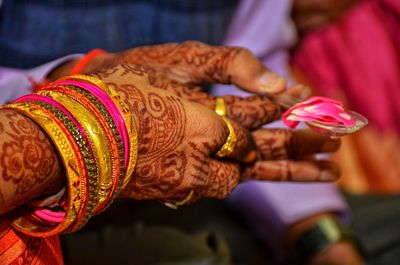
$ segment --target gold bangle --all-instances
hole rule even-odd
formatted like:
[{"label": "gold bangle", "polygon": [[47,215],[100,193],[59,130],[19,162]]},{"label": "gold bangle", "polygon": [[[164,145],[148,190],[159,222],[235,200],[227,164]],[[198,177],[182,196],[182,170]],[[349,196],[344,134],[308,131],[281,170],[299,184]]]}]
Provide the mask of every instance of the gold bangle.
[{"label": "gold bangle", "polygon": [[216,113],[221,116],[226,116],[227,112],[226,111],[226,107],[224,99],[225,98],[219,97],[216,98],[215,111]]},{"label": "gold bangle", "polygon": [[164,205],[175,210],[179,208],[178,207],[183,205],[190,201],[192,198],[194,194],[194,190],[191,190],[188,194],[183,200],[176,202],[169,201],[165,202],[164,201]]},{"label": "gold bangle", "polygon": [[[100,124],[90,111],[88,110],[82,105],[73,99],[59,92],[46,90],[41,90],[38,94],[44,95],[52,98],[64,106],[76,119],[83,128],[88,136],[89,140],[92,145],[98,168],[99,177],[99,181],[92,184],[97,186],[98,191],[96,195],[98,196],[94,202],[96,206],[92,209],[88,209],[86,216],[88,218],[97,208],[100,205],[108,198],[111,187],[114,181],[118,178],[115,171],[117,162],[119,168],[119,159],[112,159],[109,151],[110,147],[110,144]],[[88,220],[82,220],[82,223],[76,223],[74,230],[76,230],[82,226]]]},{"label": "gold bangle", "polygon": [[37,123],[47,134],[54,144],[58,151],[64,166],[67,178],[68,192],[68,200],[66,214],[63,220],[59,224],[52,226],[48,225],[44,226],[33,222],[29,219],[21,216],[13,220],[12,225],[17,229],[26,234],[33,236],[46,237],[58,234],[62,232],[70,226],[76,219],[82,205],[81,198],[84,197],[85,190],[81,189],[81,181],[80,176],[85,174],[85,172],[80,171],[79,163],[81,163],[74,154],[74,149],[66,134],[66,132],[61,128],[42,110],[32,104],[23,102],[2,106],[1,109],[13,109],[27,116]]},{"label": "gold bangle", "polygon": [[121,185],[120,190],[126,187],[130,180],[133,174],[136,165],[138,152],[138,136],[135,121],[131,112],[128,106],[122,99],[119,93],[109,86],[101,79],[93,76],[83,75],[72,75],[63,79],[73,79],[82,80],[91,83],[99,88],[109,95],[121,113],[125,123],[128,132],[129,142],[129,158],[128,165],[126,169],[125,177]]},{"label": "gold bangle", "polygon": [[[91,113],[91,116],[95,117],[103,129],[103,131],[108,140],[111,155],[112,159],[119,159],[120,170],[117,179],[123,178],[125,170],[123,166],[124,162],[123,155],[123,148],[121,140],[111,117],[100,102],[92,95],[84,90],[73,86],[53,86],[50,93],[53,92],[60,93],[72,99],[85,108]],[[100,189],[99,194],[100,196],[97,205],[93,214],[96,214],[106,208],[112,201],[118,182],[109,175],[100,177]]]},{"label": "gold bangle", "polygon": [[[120,167],[118,180],[125,178],[124,151],[125,149],[113,119],[107,109],[101,101],[87,91],[81,88],[70,85],[62,85],[64,86],[51,87],[51,90],[65,94],[77,101],[91,112],[93,116],[97,118],[111,144],[110,148],[114,149],[110,151],[118,154],[118,158],[120,161],[119,165]],[[99,200],[99,205],[94,213],[96,214],[107,208],[114,198],[117,192],[119,181],[110,184],[111,191],[107,193],[108,195],[107,199],[103,201]],[[115,146],[117,147],[117,152],[115,152]]]},{"label": "gold bangle", "polygon": [[80,175],[81,188],[84,192],[84,197],[81,197],[81,207],[74,222],[70,227],[67,228],[62,232],[67,233],[72,232],[77,230],[85,224],[89,219],[98,199],[99,181],[98,167],[94,155],[88,146],[92,146],[89,139],[84,137],[81,133],[79,128],[70,119],[65,113],[54,106],[45,102],[35,101],[29,101],[29,103],[44,109],[50,113],[54,118],[54,122],[61,122],[65,128],[64,131],[70,133],[72,137],[70,141],[76,145],[80,150],[75,154],[78,156],[82,153],[84,165],[82,165],[80,171],[86,173]]}]

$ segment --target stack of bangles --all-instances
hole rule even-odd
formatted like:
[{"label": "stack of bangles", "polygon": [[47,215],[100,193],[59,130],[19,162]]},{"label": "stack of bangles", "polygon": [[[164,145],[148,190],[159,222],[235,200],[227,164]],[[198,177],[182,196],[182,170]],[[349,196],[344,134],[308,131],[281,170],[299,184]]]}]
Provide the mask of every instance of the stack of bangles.
[{"label": "stack of bangles", "polygon": [[28,207],[23,208],[16,218],[12,220],[13,227],[31,236],[48,237],[56,234],[73,232],[79,229],[94,215],[105,209],[128,183],[136,165],[138,144],[137,133],[133,117],[126,104],[115,90],[109,87],[100,79],[92,76],[74,75],[59,80],[41,88],[34,93],[20,98],[10,104],[0,107],[2,109],[11,109],[19,112],[35,121],[47,134],[56,147],[63,164],[67,181],[66,193],[59,205],[58,209],[52,208],[33,209]]}]

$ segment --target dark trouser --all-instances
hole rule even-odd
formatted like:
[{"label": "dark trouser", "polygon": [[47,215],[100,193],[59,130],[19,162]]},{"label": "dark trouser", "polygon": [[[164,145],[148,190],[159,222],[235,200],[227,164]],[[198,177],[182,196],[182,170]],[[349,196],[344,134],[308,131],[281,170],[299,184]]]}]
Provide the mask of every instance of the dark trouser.
[{"label": "dark trouser", "polygon": [[391,265],[400,264],[400,195],[392,196],[366,195],[360,196],[345,194],[346,199],[348,203],[353,211],[353,228],[359,239],[369,265]]},{"label": "dark trouser", "polygon": [[[183,207],[176,211],[168,208],[157,202],[150,202],[142,203],[130,201],[122,201],[118,202],[104,213],[92,219],[86,227],[75,234],[62,236],[62,241],[66,263],[71,265],[90,264],[104,265],[113,264],[164,265],[216,265],[235,264],[240,265],[273,264],[269,261],[267,251],[262,244],[255,239],[247,225],[243,223],[240,217],[226,208],[222,201],[204,199],[194,205],[187,207]],[[353,211],[353,228],[359,239],[369,265],[389,265],[400,264],[400,196],[360,196],[345,194],[346,199]]]},{"label": "dark trouser", "polygon": [[247,265],[266,264],[267,257],[265,249],[252,236],[247,227],[237,215],[229,210],[222,201],[208,199],[204,199],[193,205],[173,210],[157,202],[145,202],[121,201],[116,203],[104,213],[92,219],[86,227],[74,234],[62,236],[62,241],[66,263],[71,265],[90,264],[103,265],[110,264],[167,265],[215,265],[240,264]]}]

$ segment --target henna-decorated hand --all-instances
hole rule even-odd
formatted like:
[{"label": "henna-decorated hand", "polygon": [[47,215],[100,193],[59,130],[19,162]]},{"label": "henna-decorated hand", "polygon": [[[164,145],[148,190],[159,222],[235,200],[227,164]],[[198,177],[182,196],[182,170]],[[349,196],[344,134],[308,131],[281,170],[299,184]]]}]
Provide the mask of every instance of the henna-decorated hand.
[{"label": "henna-decorated hand", "polygon": [[[240,170],[244,179],[252,178],[282,180],[331,180],[337,178],[337,169],[328,163],[298,162],[283,159],[293,159],[301,153],[316,153],[320,151],[334,151],[339,144],[325,139],[308,137],[310,144],[305,147],[300,145],[305,135],[281,130],[272,131],[262,130],[253,133],[258,150],[259,161],[254,164],[240,167],[237,162],[242,162],[248,151],[254,147],[254,141],[248,132],[242,127],[255,128],[279,117],[281,108],[266,96],[254,96],[246,99],[230,96],[225,97],[228,117],[235,121],[234,126],[239,139],[236,150],[232,155],[233,160],[220,160],[213,155],[222,145],[226,138],[228,131],[221,118],[209,109],[214,109],[216,99],[201,91],[200,84],[207,82],[233,82],[251,91],[265,91],[268,81],[275,80],[275,89],[267,89],[271,94],[285,88],[283,80],[264,68],[248,51],[238,48],[211,47],[197,42],[188,42],[183,44],[173,44],[134,49],[120,55],[112,55],[107,58],[100,58],[98,67],[117,62],[116,57],[125,58],[125,53],[137,59],[153,58],[153,64],[143,66],[127,65],[113,68],[101,73],[105,79],[109,78],[128,101],[140,120],[139,127],[141,135],[140,157],[135,177],[131,184],[124,194],[139,199],[169,199],[180,198],[191,189],[197,190],[195,198],[206,196],[221,198],[227,196],[240,180]],[[44,194],[48,189],[32,183],[28,193],[11,195],[18,187],[8,181],[5,176],[1,176],[0,181],[10,186],[8,190],[11,196],[0,196],[0,207],[2,211],[25,202],[30,199]],[[68,74],[71,66],[67,64],[57,71],[53,72],[53,76]],[[42,176],[55,183],[62,183],[62,177],[57,174]],[[304,87],[299,86],[286,92],[298,96],[304,94]],[[153,54],[162,54],[170,58],[157,67],[158,58]],[[143,80],[135,84],[127,77],[132,75]],[[0,142],[0,147],[6,147],[9,141],[4,136]],[[42,149],[53,148],[48,143],[38,144]],[[54,152],[55,167],[60,166]],[[202,103],[206,108],[185,100]],[[275,161],[262,161],[262,159],[282,159]],[[160,52],[151,52],[152,48],[159,48]],[[184,58],[184,50],[190,55]],[[3,160],[8,160],[7,156],[1,156]],[[3,134],[13,134],[12,130]],[[39,131],[33,122],[32,127]],[[148,80],[142,76],[147,73]],[[133,54],[142,54],[136,58]],[[37,160],[44,159],[38,155]],[[17,117],[26,120],[22,115]],[[154,86],[165,90],[155,89]],[[275,154],[287,154],[279,156]]]},{"label": "henna-decorated hand", "polygon": [[[236,149],[231,158],[222,160],[213,155],[222,146],[228,135],[227,126],[220,117],[210,110],[214,105],[214,99],[205,97],[208,108],[176,96],[176,90],[168,91],[152,87],[151,82],[164,82],[168,86],[184,86],[177,83],[164,81],[160,78],[154,78],[150,68],[134,65],[123,65],[99,72],[101,77],[120,92],[129,104],[137,119],[140,138],[139,159],[134,177],[123,195],[139,199],[182,199],[191,189],[196,192],[193,200],[205,196],[222,198],[228,195],[241,179],[241,170],[244,179],[256,178],[260,179],[308,181],[331,180],[336,178],[338,172],[333,165],[313,162],[296,162],[288,160],[321,151],[334,151],[339,143],[314,136],[283,130],[261,130],[253,132],[254,141],[248,132],[237,123],[233,123],[238,139]],[[58,169],[42,175],[41,181],[30,181],[37,179],[35,172],[27,171],[24,155],[19,153],[9,153],[7,148],[12,145],[15,137],[32,137],[36,139],[35,144],[37,150],[50,150],[50,152],[36,152],[32,154],[36,161],[53,161],[52,168],[60,169],[55,149],[36,124],[22,115],[15,113],[15,119],[27,128],[32,128],[34,133],[15,129],[14,123],[5,110],[0,115],[3,119],[0,123],[0,147],[3,151],[0,157],[2,161],[12,161],[12,169],[0,162],[0,207],[0,213],[17,206],[50,191],[48,183],[57,183],[50,186],[58,190],[63,181],[62,175]],[[257,115],[240,116],[241,104],[247,110],[258,110],[249,101],[227,97],[226,101],[230,117],[250,128],[259,124],[275,119],[280,108],[276,104],[266,99]],[[248,151],[253,147],[256,142],[259,160],[254,165],[240,166],[238,162],[242,162]],[[24,177],[24,192],[19,194],[20,185],[7,176],[8,169],[16,171],[27,172]],[[262,101],[255,97],[254,101]],[[31,155],[31,151],[23,154]]]},{"label": "henna-decorated hand", "polygon": [[[182,43],[171,43],[167,44],[141,47],[131,49],[115,54],[108,54],[100,55],[91,60],[87,66],[83,69],[83,73],[90,73],[106,67],[119,64],[132,64],[145,65],[152,68],[159,74],[169,79],[179,83],[191,86],[196,86],[208,83],[221,83],[234,84],[250,92],[257,93],[268,93],[272,94],[282,92],[286,87],[286,83],[284,79],[268,69],[247,49],[238,47],[214,46],[210,46],[200,42],[194,41],[187,41]],[[51,73],[50,79],[56,79],[64,75],[68,75],[75,62],[72,62]]]},{"label": "henna-decorated hand", "polygon": [[[280,93],[286,89],[286,81],[268,69],[250,52],[246,49],[237,47],[211,46],[195,41],[188,41],[180,44],[175,43],[134,48],[117,54],[104,54],[94,58],[84,69],[84,73],[88,73],[122,63],[134,64],[143,66],[149,74],[150,82],[153,86],[167,90],[182,98],[200,103],[214,110],[216,98],[202,91],[201,85],[209,83],[232,83],[247,91],[259,94],[246,98],[242,98],[234,96],[224,96],[227,107],[227,116],[247,128],[254,129],[271,120],[280,117],[281,109],[277,104],[271,104],[271,100],[268,95]],[[294,88],[284,93],[294,94],[299,98],[304,99],[309,94],[307,88],[302,85],[298,85]],[[50,79],[54,79],[63,75],[68,75],[75,62],[71,62],[53,73]]]},{"label": "henna-decorated hand", "polygon": [[258,94],[272,94],[279,93],[285,90],[286,86],[286,81],[264,66],[248,49],[240,47],[214,46],[210,46],[200,42],[194,41],[187,41],[180,44],[174,43],[136,48],[117,54],[110,62],[137,64],[148,66],[152,68],[160,75],[181,84],[192,86],[197,86],[209,83],[213,83],[234,84],[247,91]]},{"label": "henna-decorated hand", "polygon": [[[252,179],[298,181],[325,181],[337,179],[338,171],[333,164],[311,161],[296,162],[288,159],[308,156],[318,152],[336,150],[340,143],[316,135],[302,132],[293,132],[286,130],[258,130],[253,132],[254,139],[258,150],[259,160],[255,164],[244,166],[239,164],[254,145],[248,131],[238,124],[234,123],[235,132],[238,138],[235,151],[229,159],[221,159],[214,155],[224,143],[229,133],[227,127],[222,118],[213,111],[199,104],[185,100],[165,90],[153,87],[149,80],[149,74],[146,68],[138,65],[121,65],[100,71],[97,75],[121,93],[122,97],[128,104],[136,118],[139,140],[139,152],[135,175],[122,195],[138,199],[149,199],[182,200],[192,189],[194,193],[193,200],[205,196],[209,197],[224,198],[231,192],[241,179]],[[274,109],[269,109],[265,111],[268,117],[274,117],[267,111],[274,112]]]}]

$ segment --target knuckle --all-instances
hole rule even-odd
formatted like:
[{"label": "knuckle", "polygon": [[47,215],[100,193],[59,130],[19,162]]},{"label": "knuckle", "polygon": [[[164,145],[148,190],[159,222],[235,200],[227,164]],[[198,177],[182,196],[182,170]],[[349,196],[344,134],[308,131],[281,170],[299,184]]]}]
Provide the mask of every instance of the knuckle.
[{"label": "knuckle", "polygon": [[236,47],[233,53],[235,54],[236,60],[237,61],[242,64],[251,62],[255,60],[257,60],[255,56],[249,49],[241,47]]},{"label": "knuckle", "polygon": [[238,55],[244,58],[254,57],[253,53],[247,48],[243,47],[234,47],[236,48],[232,48],[237,50]]}]

